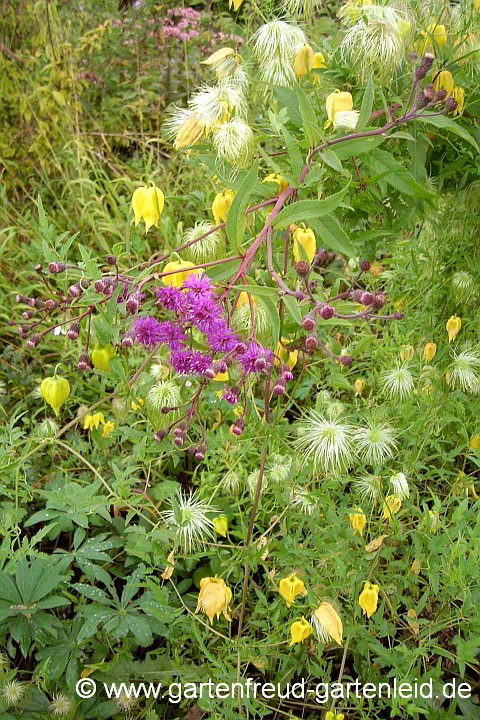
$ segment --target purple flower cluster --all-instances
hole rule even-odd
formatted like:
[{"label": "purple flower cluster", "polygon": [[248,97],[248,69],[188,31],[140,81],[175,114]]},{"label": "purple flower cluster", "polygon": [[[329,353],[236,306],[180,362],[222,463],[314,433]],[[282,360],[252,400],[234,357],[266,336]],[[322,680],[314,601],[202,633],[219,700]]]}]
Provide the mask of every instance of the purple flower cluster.
[{"label": "purple flower cluster", "polygon": [[169,37],[173,37],[183,41],[190,39],[199,35],[200,31],[198,24],[200,13],[191,8],[170,8],[163,20],[163,33],[165,38]]},{"label": "purple flower cluster", "polygon": [[[173,320],[160,321],[152,315],[137,318],[133,327],[128,336],[128,345],[131,337],[146,347],[150,347],[163,343],[167,343],[171,351],[171,362],[177,373],[202,375],[206,377],[214,377],[218,369],[218,354],[222,353],[229,361],[235,357],[243,369],[244,374],[268,370],[273,364],[273,353],[255,341],[246,344],[229,326],[225,318],[222,304],[218,301],[213,283],[207,275],[203,273],[189,275],[182,288],[168,287],[154,288],[156,296],[156,305],[174,313]],[[188,336],[186,330],[194,326],[205,335],[211,354],[194,351],[187,347]],[[236,402],[238,392],[226,388],[224,396],[229,402]]]}]

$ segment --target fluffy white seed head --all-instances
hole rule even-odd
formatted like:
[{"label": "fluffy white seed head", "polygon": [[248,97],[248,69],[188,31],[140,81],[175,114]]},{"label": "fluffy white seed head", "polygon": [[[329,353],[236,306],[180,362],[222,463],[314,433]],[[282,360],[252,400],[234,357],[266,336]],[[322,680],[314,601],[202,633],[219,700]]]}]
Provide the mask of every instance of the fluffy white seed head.
[{"label": "fluffy white seed head", "polygon": [[[201,264],[222,257],[225,251],[225,241],[222,232],[217,230],[212,232],[208,235],[192,245],[184,251],[189,260],[197,264]],[[194,227],[187,229],[183,236],[183,243],[188,243],[202,236],[206,233],[213,230],[214,226],[208,221],[196,222]]]},{"label": "fluffy white seed head", "polygon": [[392,456],[397,446],[396,439],[396,430],[384,422],[373,419],[368,419],[365,426],[355,431],[354,436],[355,449],[362,461],[368,465],[375,466],[383,465],[386,460]]},{"label": "fluffy white seed head", "polygon": [[312,458],[315,468],[326,470],[338,469],[348,464],[352,457],[352,439],[354,428],[339,418],[332,418],[326,417],[315,410],[311,410],[296,426],[297,439],[293,442],[294,446],[303,456],[305,462]]},{"label": "fluffy white seed head", "polygon": [[382,482],[380,476],[369,475],[353,482],[356,491],[360,496],[361,502],[367,501],[375,505],[382,499]]},{"label": "fluffy white seed head", "polygon": [[207,513],[220,512],[219,509],[199,499],[196,491],[187,495],[179,491],[169,501],[170,508],[161,514],[161,519],[175,530],[175,546],[181,549],[184,553],[188,553],[204,545],[205,541],[213,538],[213,522],[207,517]]},{"label": "fluffy white seed head", "polygon": [[402,400],[410,396],[414,388],[414,377],[410,370],[410,366],[406,363],[403,364],[397,363],[396,368],[387,371],[382,374],[383,390],[390,398],[396,397]]},{"label": "fluffy white seed head", "polygon": [[446,377],[449,385],[454,389],[457,385],[465,392],[476,395],[480,394],[480,349],[468,349],[457,354],[453,350],[454,359],[447,371]]},{"label": "fluffy white seed head", "polygon": [[231,164],[239,168],[243,168],[249,166],[253,157],[254,145],[254,135],[252,130],[246,122],[240,118],[234,118],[228,122],[217,125],[213,130],[213,144],[218,158]]},{"label": "fluffy white seed head", "polygon": [[392,493],[402,500],[410,496],[410,492],[407,478],[404,473],[401,472],[394,475],[390,478],[390,482],[392,489]]},{"label": "fluffy white seed head", "polygon": [[296,79],[293,67],[293,58],[298,46],[306,44],[307,39],[304,33],[299,27],[280,20],[275,20],[261,26],[254,35],[254,51],[259,67],[262,79],[269,88],[273,85],[282,86],[289,86],[294,84]]}]

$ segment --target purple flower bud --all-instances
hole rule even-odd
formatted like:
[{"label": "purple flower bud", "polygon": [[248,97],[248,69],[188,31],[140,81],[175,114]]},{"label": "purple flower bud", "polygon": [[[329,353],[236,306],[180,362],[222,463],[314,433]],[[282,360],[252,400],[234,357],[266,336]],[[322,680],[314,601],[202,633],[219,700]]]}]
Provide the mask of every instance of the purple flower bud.
[{"label": "purple flower bud", "polygon": [[243,354],[246,352],[247,348],[246,344],[242,342],[240,342],[236,344],[234,348],[234,352],[237,354]]},{"label": "purple flower bud", "polygon": [[77,298],[78,297],[82,294],[82,290],[80,286],[80,283],[75,283],[68,288],[68,292],[73,298]]},{"label": "purple flower bud", "polygon": [[204,371],[204,375],[208,378],[210,379],[214,379],[216,375],[215,370],[214,371],[213,367],[209,367]]},{"label": "purple flower bud", "polygon": [[94,286],[96,291],[99,292],[103,292],[105,288],[105,282],[103,279],[99,279],[95,281],[95,285]]},{"label": "purple flower bud", "polygon": [[18,327],[18,331],[21,337],[23,338],[27,337],[29,332],[29,328],[28,327],[23,325],[19,325]]},{"label": "purple flower bud", "polygon": [[352,364],[353,360],[351,356],[347,355],[342,355],[340,359],[341,364],[345,366],[349,366]]},{"label": "purple flower bud", "polygon": [[183,435],[176,435],[174,439],[174,443],[179,447],[183,447],[184,443],[184,440]]},{"label": "purple flower bud", "polygon": [[433,61],[436,57],[430,53],[426,53],[424,56],[422,61],[420,65],[417,69],[415,73],[415,78],[417,81],[422,80],[432,67]]},{"label": "purple flower bud", "polygon": [[90,283],[90,279],[88,278],[82,278],[80,282],[80,286],[82,289],[86,289],[89,287]]},{"label": "purple flower bud", "polygon": [[224,373],[228,371],[228,366],[226,362],[222,361],[221,360],[218,364],[218,371],[216,372]]},{"label": "purple flower bud", "polygon": [[198,448],[197,446],[193,445],[188,448],[188,452],[193,455],[197,452]]},{"label": "purple flower bud", "polygon": [[451,96],[449,96],[446,101],[446,108],[448,112],[451,112],[456,109],[457,105],[457,101]]},{"label": "purple flower bud", "polygon": [[42,270],[42,266],[41,264],[37,264],[35,265],[35,269],[37,272],[41,272]]},{"label": "purple flower bud", "polygon": [[154,434],[154,438],[157,442],[161,442],[165,436],[166,434],[166,430],[162,429],[163,430],[159,430]]},{"label": "purple flower bud", "polygon": [[370,268],[370,261],[366,259],[364,259],[360,261],[359,265],[362,272],[367,272]]},{"label": "purple flower bud", "polygon": [[354,298],[356,302],[361,303],[361,299],[364,291],[360,289],[357,289],[354,294]]},{"label": "purple flower bud", "polygon": [[48,298],[45,302],[45,308],[50,311],[57,307],[58,303],[52,299],[50,298]]},{"label": "purple flower bud", "polygon": [[292,380],[293,379],[293,375],[290,370],[285,370],[283,373],[283,378],[285,382],[288,382]]},{"label": "purple flower bud", "polygon": [[305,297],[304,293],[299,289],[301,288],[297,288],[295,291],[295,295],[294,295],[297,300],[301,300]]},{"label": "purple flower bud", "polygon": [[447,92],[442,88],[436,92],[435,98],[435,102],[437,103],[441,102],[446,99],[447,95]]},{"label": "purple flower bud", "polygon": [[[128,312],[132,314],[136,312],[138,309],[138,303],[136,298],[132,295],[128,299],[126,303],[126,308]],[[120,303],[124,299],[120,296],[121,297],[116,300],[120,299]]]},{"label": "purple flower bud", "polygon": [[235,425],[241,430],[243,430],[245,425],[243,417],[241,417],[236,420]]},{"label": "purple flower bud", "polygon": [[125,335],[125,337],[123,338],[121,343],[123,347],[127,347],[128,348],[133,346],[133,338],[129,335]]},{"label": "purple flower bud", "polygon": [[381,308],[384,306],[385,302],[385,297],[384,293],[378,292],[380,293],[376,293],[374,300],[374,307],[377,308]]},{"label": "purple flower bud", "polygon": [[29,305],[27,306],[34,308],[36,304],[36,299],[34,298],[28,298],[27,304]]},{"label": "purple flower bud", "polygon": [[115,255],[108,255],[106,259],[108,265],[115,266],[117,262],[117,259]]},{"label": "purple flower bud", "polygon": [[76,367],[79,371],[83,372],[88,370],[92,368],[92,366],[87,353],[81,353],[78,361]]},{"label": "purple flower bud", "polygon": [[79,323],[75,322],[71,324],[71,325],[67,332],[67,337],[72,340],[74,340],[78,338],[80,327]]},{"label": "purple flower bud", "polygon": [[28,302],[26,296],[19,294],[17,294],[15,299],[17,304],[24,303]]},{"label": "purple flower bud", "polygon": [[[161,413],[163,414],[167,414],[174,408],[171,408],[167,406],[163,406],[161,409]],[[178,427],[177,429],[175,432],[179,431],[178,430]],[[180,432],[182,432],[181,430]]]},{"label": "purple flower bud", "polygon": [[61,261],[57,263],[58,268],[57,272],[60,273],[65,271],[66,270],[66,266],[65,262]]},{"label": "purple flower bud", "polygon": [[32,317],[34,313],[31,311],[25,311],[22,313],[22,317],[24,320],[28,320]]},{"label": "purple flower bud", "polygon": [[323,266],[327,262],[328,258],[328,251],[324,249],[319,249],[316,253],[314,257],[313,264]]},{"label": "purple flower bud", "polygon": [[267,365],[266,360],[262,357],[258,357],[255,361],[254,365],[255,371],[259,372],[264,371]]},{"label": "purple flower bud", "polygon": [[302,324],[302,328],[307,331],[312,331],[315,327],[316,324],[314,319],[311,316],[307,316],[303,318]]},{"label": "purple flower bud", "polygon": [[316,349],[317,347],[317,340],[314,336],[310,336],[306,339],[305,343],[307,350],[312,351]]},{"label": "purple flower bud", "polygon": [[310,267],[309,263],[306,261],[301,260],[296,263],[295,267],[297,274],[301,277],[307,277],[309,273]]},{"label": "purple flower bud", "polygon": [[195,458],[200,461],[203,461],[205,456],[205,454],[202,448],[200,446],[195,453]]},{"label": "purple flower bud", "polygon": [[284,386],[279,379],[275,385],[273,389],[273,394],[277,395],[279,396],[284,394],[285,392],[285,388]]},{"label": "purple flower bud", "polygon": [[372,304],[374,300],[374,296],[371,292],[365,291],[367,292],[363,292],[361,296],[360,301],[364,306],[368,306]]},{"label": "purple flower bud", "polygon": [[404,315],[405,314],[401,312],[397,312],[394,314],[394,318],[398,320],[401,319],[403,319]]},{"label": "purple flower bud", "polygon": [[234,424],[232,427],[231,431],[234,435],[239,436],[242,434],[243,430],[240,428],[239,428],[237,424]]},{"label": "purple flower bud", "polygon": [[334,313],[334,309],[331,305],[326,305],[321,309],[320,313],[323,319],[327,320],[333,317]]},{"label": "purple flower bud", "polygon": [[40,341],[40,335],[36,334],[31,336],[27,342],[27,348],[32,349],[36,347]]},{"label": "purple flower bud", "polygon": [[58,263],[56,262],[50,262],[48,265],[48,269],[50,273],[54,274],[58,273]]},{"label": "purple flower bud", "polygon": [[435,92],[433,86],[431,82],[429,82],[427,86],[424,88],[423,93],[424,97],[430,102],[435,99]]}]

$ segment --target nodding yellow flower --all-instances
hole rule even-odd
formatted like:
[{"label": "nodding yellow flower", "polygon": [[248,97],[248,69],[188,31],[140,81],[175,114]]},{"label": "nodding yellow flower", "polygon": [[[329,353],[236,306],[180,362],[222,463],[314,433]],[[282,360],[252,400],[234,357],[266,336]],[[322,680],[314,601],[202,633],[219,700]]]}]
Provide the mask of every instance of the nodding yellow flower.
[{"label": "nodding yellow flower", "polygon": [[462,322],[458,316],[455,315],[450,317],[446,324],[446,329],[448,334],[449,342],[450,343],[455,339],[457,335],[461,328]]},{"label": "nodding yellow flower", "polygon": [[329,636],[335,640],[342,647],[343,631],[343,624],[341,619],[334,607],[329,602],[322,602],[318,608],[316,609],[312,618],[312,622],[317,626],[319,635],[325,639],[325,635]]},{"label": "nodding yellow flower", "polygon": [[362,537],[366,523],[366,516],[362,508],[358,507],[355,512],[348,515],[350,522],[355,534],[358,532]]},{"label": "nodding yellow flower", "polygon": [[413,359],[414,355],[414,349],[412,345],[406,345],[402,347],[400,354],[400,360],[403,362],[410,361]]},{"label": "nodding yellow flower", "polygon": [[304,583],[295,573],[293,573],[279,581],[279,591],[289,607],[294,603],[295,599],[298,594],[306,595],[307,594]]},{"label": "nodding yellow flower", "polygon": [[386,497],[383,508],[382,520],[389,519],[399,511],[402,505],[402,500],[396,495],[393,494]]},{"label": "nodding yellow flower", "polygon": [[104,424],[103,430],[102,437],[108,437],[110,433],[114,430],[115,426],[115,422],[113,421],[109,421]]},{"label": "nodding yellow flower", "polygon": [[58,418],[60,409],[70,394],[70,386],[67,379],[55,376],[53,377],[46,377],[42,382],[40,386],[40,394],[44,399],[53,409]]},{"label": "nodding yellow flower", "polygon": [[365,380],[361,379],[357,379],[354,385],[356,393],[355,392],[356,396],[362,395],[363,391],[365,387]]},{"label": "nodding yellow flower", "polygon": [[164,193],[158,187],[146,187],[145,186],[136,189],[132,197],[132,205],[135,215],[135,226],[137,226],[142,218],[145,222],[146,234],[153,225],[157,227],[160,215],[164,207]]},{"label": "nodding yellow flower", "polygon": [[236,193],[231,189],[227,189],[222,192],[217,193],[212,204],[212,211],[216,225],[219,225],[227,220],[228,211],[232,203]]},{"label": "nodding yellow flower", "polygon": [[[280,360],[282,360],[287,352],[287,350],[284,346],[290,344],[290,339],[282,337],[276,348],[275,353],[280,359],[275,359],[275,364],[278,365],[280,364]],[[287,365],[290,371],[297,364],[298,356],[298,350],[294,350],[296,351],[288,352],[288,356]]]},{"label": "nodding yellow flower", "polygon": [[[326,59],[324,55],[320,52],[315,52],[312,59],[311,70],[319,69],[323,69],[327,67],[326,63]],[[321,78],[319,74],[313,72],[312,77],[312,83],[317,84],[321,82]]]},{"label": "nodding yellow flower", "polygon": [[304,229],[299,227],[293,232],[293,254],[296,262],[298,262],[302,259],[298,245],[300,244],[305,251],[309,263],[311,263],[316,253],[316,238],[312,229],[308,228]]},{"label": "nodding yellow flower", "polygon": [[223,514],[216,517],[211,520],[217,533],[223,537],[227,537],[228,525],[228,519],[227,515]]},{"label": "nodding yellow flower", "polygon": [[167,562],[169,563],[161,574],[161,578],[165,580],[169,580],[172,576],[174,571],[175,563],[175,551],[173,550],[167,555]]},{"label": "nodding yellow flower", "polygon": [[379,589],[379,585],[370,583],[367,580],[364,584],[364,588],[359,597],[359,604],[363,611],[369,618],[376,612],[378,604]]},{"label": "nodding yellow flower", "polygon": [[424,55],[425,53],[433,50],[431,38],[437,43],[440,48],[444,47],[448,38],[446,31],[445,26],[441,24],[433,23],[428,26],[427,31],[421,31],[422,40],[417,41],[415,44],[415,48],[419,55]]},{"label": "nodding yellow flower", "polygon": [[446,91],[448,95],[452,94],[454,87],[454,81],[451,72],[447,70],[443,70],[437,74],[433,83],[433,87],[438,91],[438,90],[442,89]]},{"label": "nodding yellow flower", "polygon": [[[171,287],[181,288],[190,274],[199,274],[203,272],[202,268],[189,269],[194,268],[194,264],[189,261],[180,260],[170,262],[164,267],[163,272],[172,272],[172,274],[161,277],[164,284]],[[176,269],[178,272],[173,273]]]},{"label": "nodding yellow flower", "polygon": [[93,366],[100,370],[107,372],[109,369],[109,360],[116,355],[116,351],[114,347],[110,344],[104,346],[100,346],[97,342],[91,356]]},{"label": "nodding yellow flower", "polygon": [[454,87],[452,94],[453,99],[457,102],[456,108],[453,111],[453,115],[462,115],[464,108],[464,102],[465,98],[464,89],[460,87]]},{"label": "nodding yellow flower", "polygon": [[211,624],[215,615],[218,619],[221,612],[227,620],[232,621],[228,614],[228,606],[232,598],[232,593],[230,589],[222,578],[213,577],[203,577],[200,582],[200,590],[197,607],[195,612],[198,613],[201,609],[208,617]]},{"label": "nodding yellow flower", "polygon": [[284,177],[280,175],[275,173],[271,173],[264,178],[262,182],[269,182],[277,184],[279,187],[279,192],[283,192],[287,188],[289,183]]},{"label": "nodding yellow flower", "polygon": [[469,448],[472,449],[480,449],[480,434],[476,434],[471,437],[469,444]]},{"label": "nodding yellow flower", "polygon": [[243,2],[243,0],[229,0],[229,9],[233,8],[236,11],[238,11],[241,6]]},{"label": "nodding yellow flower", "polygon": [[[334,711],[328,711],[326,712],[324,720],[344,720],[345,716],[344,713],[338,713]],[[367,4],[369,3],[364,3]]]},{"label": "nodding yellow flower", "polygon": [[327,96],[326,101],[326,108],[328,119],[324,126],[326,129],[335,122],[335,117],[337,112],[348,112],[353,110],[353,98],[350,92],[343,92],[336,90]]},{"label": "nodding yellow flower", "polygon": [[302,642],[305,639],[313,632],[313,628],[303,615],[300,620],[293,622],[291,626],[291,634],[292,638],[290,644],[290,646],[296,643]]},{"label": "nodding yellow flower", "polygon": [[83,429],[85,430],[98,429],[100,424],[105,425],[104,415],[100,412],[97,412],[93,414],[87,414],[84,418],[84,422]]},{"label": "nodding yellow flower", "polygon": [[424,345],[423,354],[423,360],[427,362],[430,362],[434,357],[436,353],[437,348],[436,344],[432,342],[429,342]]},{"label": "nodding yellow flower", "polygon": [[308,74],[312,67],[313,61],[313,51],[312,47],[308,44],[304,44],[300,46],[295,55],[294,62],[294,70],[297,78],[301,78]]},{"label": "nodding yellow flower", "polygon": [[175,136],[174,145],[174,149],[178,150],[194,144],[201,139],[204,134],[206,134],[206,128],[205,124],[199,121],[193,113],[189,113],[179,128]]},{"label": "nodding yellow flower", "polygon": [[134,401],[132,399],[131,405],[131,409],[135,411],[139,409],[144,406],[144,401],[141,397],[139,400],[138,398],[138,404]]}]

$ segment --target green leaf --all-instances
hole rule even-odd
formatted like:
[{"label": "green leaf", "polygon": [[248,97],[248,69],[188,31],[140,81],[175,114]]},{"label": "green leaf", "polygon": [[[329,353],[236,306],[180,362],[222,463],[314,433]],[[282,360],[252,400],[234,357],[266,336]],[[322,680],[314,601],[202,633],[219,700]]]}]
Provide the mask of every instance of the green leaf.
[{"label": "green leaf", "polygon": [[278,298],[278,291],[276,288],[272,288],[264,286],[250,285],[234,285],[233,289],[241,291],[249,292],[254,295],[273,298],[272,297]]},{"label": "green leaf", "polygon": [[450,118],[443,115],[419,115],[418,121],[429,124],[441,129],[450,131],[467,142],[475,148],[478,153],[480,150],[476,141],[464,127],[459,123]]},{"label": "green leaf", "polygon": [[79,243],[78,244],[79,249],[88,274],[94,280],[100,279],[103,275],[97,266],[96,262],[90,258],[90,254],[84,246]]},{"label": "green leaf", "polygon": [[300,325],[302,322],[302,314],[297,300],[290,295],[286,295],[282,297],[282,298],[289,312],[296,323]]},{"label": "green leaf", "polygon": [[338,157],[336,153],[331,150],[326,149],[319,154],[320,158],[323,162],[334,170],[342,174],[348,173],[343,167],[341,162]]},{"label": "green leaf", "polygon": [[317,145],[318,140],[322,138],[322,132],[317,123],[317,119],[310,100],[308,98],[300,86],[296,85],[295,90],[306,136],[308,141],[309,146],[313,148]]},{"label": "green leaf", "polygon": [[324,200],[301,200],[296,202],[281,210],[275,219],[273,228],[275,231],[289,226],[292,222],[312,220],[331,213],[334,209],[340,205],[349,187],[349,183],[340,191],[330,196]]},{"label": "green leaf", "polygon": [[258,298],[259,302],[263,305],[270,319],[271,325],[271,329],[273,341],[273,346],[274,348],[278,345],[280,330],[280,322],[278,312],[275,304],[271,298],[263,295],[257,294],[252,292],[252,296],[255,294]]},{"label": "green leaf", "polygon": [[144,647],[150,645],[153,641],[152,633],[149,625],[146,619],[129,614],[125,617],[130,630],[133,634],[140,645]]},{"label": "green leaf", "polygon": [[335,216],[333,215],[326,216],[315,220],[311,224],[317,238],[321,238],[322,245],[334,251],[353,258],[357,251],[355,247]]},{"label": "green leaf", "polygon": [[357,156],[369,152],[383,143],[387,138],[387,136],[370,136],[372,137],[360,138],[353,138],[334,146],[335,152],[338,159],[343,160],[348,159],[353,156]]},{"label": "green leaf", "polygon": [[281,108],[286,107],[290,121],[299,129],[303,124],[302,117],[300,113],[298,99],[295,93],[292,89],[278,86],[273,86],[273,93],[277,99]]},{"label": "green leaf", "polygon": [[84,596],[93,601],[107,606],[112,604],[112,601],[104,591],[98,588],[82,583],[74,583],[70,586],[76,590]]},{"label": "green leaf", "polygon": [[372,157],[377,163],[381,169],[390,171],[386,178],[387,182],[402,193],[415,197],[434,198],[435,196],[419,184],[415,180],[405,167],[395,160],[391,154],[382,150],[377,149],[372,152]]},{"label": "green leaf", "polygon": [[362,104],[358,120],[355,128],[355,132],[361,132],[368,124],[372,111],[374,95],[374,89],[372,77],[370,77],[363,97]]},{"label": "green leaf", "polygon": [[239,247],[243,239],[245,227],[245,217],[244,212],[247,206],[248,198],[252,191],[257,181],[259,164],[257,160],[245,177],[229,209],[226,226],[227,237],[232,246],[239,255]]},{"label": "green leaf", "polygon": [[282,127],[289,158],[291,162],[295,180],[295,186],[300,185],[300,176],[304,168],[305,163],[298,148],[298,144],[285,127]]}]

